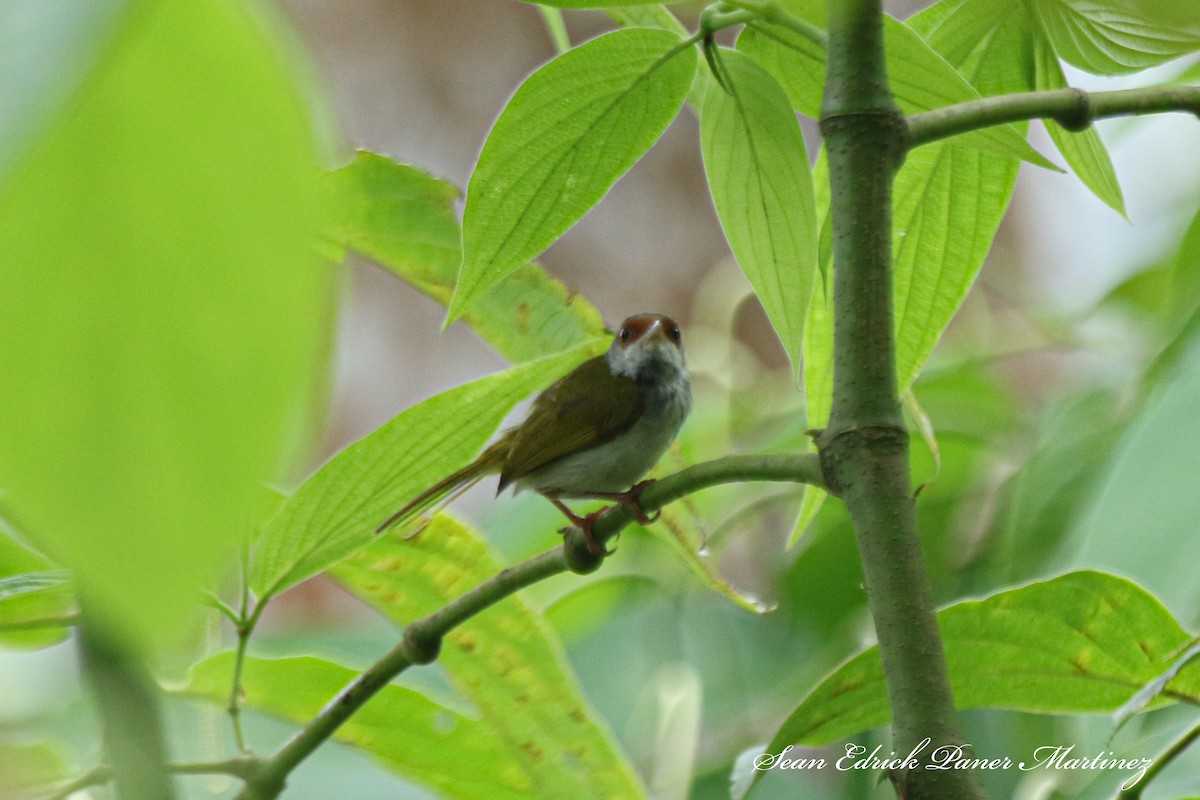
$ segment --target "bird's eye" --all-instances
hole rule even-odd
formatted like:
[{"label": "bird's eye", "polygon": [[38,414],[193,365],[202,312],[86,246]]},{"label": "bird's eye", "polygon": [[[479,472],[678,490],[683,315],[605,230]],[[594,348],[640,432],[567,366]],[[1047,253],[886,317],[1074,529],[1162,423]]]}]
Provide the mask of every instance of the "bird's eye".
[{"label": "bird's eye", "polygon": [[674,324],[670,326],[668,333],[669,337],[672,341],[678,342],[680,339],[680,330],[678,326]]},{"label": "bird's eye", "polygon": [[629,341],[632,335],[630,330],[628,327],[624,327],[619,331],[619,336],[622,341]]}]

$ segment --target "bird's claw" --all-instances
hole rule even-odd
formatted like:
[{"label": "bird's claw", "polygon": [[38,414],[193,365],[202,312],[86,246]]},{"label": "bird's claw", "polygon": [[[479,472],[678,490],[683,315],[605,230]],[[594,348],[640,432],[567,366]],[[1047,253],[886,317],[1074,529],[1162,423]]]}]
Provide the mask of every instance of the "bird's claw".
[{"label": "bird's claw", "polygon": [[644,490],[654,483],[654,479],[648,479],[640,482],[631,487],[627,492],[613,496],[634,518],[640,525],[648,525],[658,520],[661,516],[661,511],[657,510],[648,515],[640,503],[640,497]]},{"label": "bird's claw", "polygon": [[[605,507],[581,516],[570,512],[569,517],[574,526],[582,532],[588,550],[593,556],[610,555],[616,551],[602,547],[594,535],[592,529],[594,523],[609,507]],[[572,527],[559,528],[559,533],[566,535],[571,531]]]}]

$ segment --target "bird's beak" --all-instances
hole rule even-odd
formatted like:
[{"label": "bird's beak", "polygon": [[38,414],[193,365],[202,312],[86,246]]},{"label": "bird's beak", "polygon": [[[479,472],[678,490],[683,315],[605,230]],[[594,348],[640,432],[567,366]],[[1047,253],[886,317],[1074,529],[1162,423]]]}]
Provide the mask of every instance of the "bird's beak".
[{"label": "bird's beak", "polygon": [[643,339],[649,340],[655,338],[666,341],[667,339],[667,335],[663,326],[660,320],[656,319],[651,324],[650,328],[645,335]]}]

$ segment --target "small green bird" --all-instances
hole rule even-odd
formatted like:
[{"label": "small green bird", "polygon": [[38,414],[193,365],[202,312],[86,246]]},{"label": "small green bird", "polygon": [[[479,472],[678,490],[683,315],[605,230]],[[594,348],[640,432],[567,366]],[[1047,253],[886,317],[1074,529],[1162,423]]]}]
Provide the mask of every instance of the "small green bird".
[{"label": "small green bird", "polygon": [[637,500],[650,481],[638,481],[655,465],[675,437],[691,409],[692,399],[679,326],[670,318],[659,314],[638,314],[625,319],[606,353],[584,362],[538,395],[523,423],[507,430],[472,462],[419,494],[375,529],[378,533],[424,510],[452,492],[463,490],[487,475],[500,473],[497,495],[512,484],[515,492],[531,488],[553,502],[583,534],[590,550],[597,555],[601,550],[590,529],[603,509],[580,517],[569,509],[560,498],[603,498],[622,503],[641,523],[651,522]]}]

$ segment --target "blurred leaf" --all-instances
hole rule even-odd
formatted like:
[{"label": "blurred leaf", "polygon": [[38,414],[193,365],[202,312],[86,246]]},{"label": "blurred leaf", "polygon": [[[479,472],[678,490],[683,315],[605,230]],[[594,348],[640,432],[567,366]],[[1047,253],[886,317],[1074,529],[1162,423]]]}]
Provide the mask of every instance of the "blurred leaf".
[{"label": "blurred leaf", "polygon": [[1146,709],[1151,702],[1160,697],[1170,682],[1176,678],[1180,671],[1200,656],[1200,644],[1193,644],[1163,672],[1145,684],[1127,701],[1112,714],[1114,734],[1134,715]]},{"label": "blurred leaf", "polygon": [[[884,29],[888,77],[897,103],[906,115],[980,98],[980,94],[956,68],[904,23],[889,17],[884,17]],[[780,82],[797,110],[813,119],[819,119],[825,79],[825,46],[785,28],[755,26],[746,28],[738,38],[737,47],[769,70]],[[964,147],[979,148],[996,155],[1022,159],[1047,168],[1055,167],[1025,141],[1023,130],[1017,126],[1001,125],[955,137],[953,142]]]},{"label": "blurred leaf", "polygon": [[603,347],[597,340],[564,352],[526,363],[442,392],[413,406],[339,452],[299,487],[266,526],[256,543],[250,573],[250,587],[263,600],[321,571],[372,540],[375,527],[407,500],[472,459],[516,402],[542,388]]},{"label": "blurred leaf", "polygon": [[29,790],[44,790],[47,785],[66,776],[66,766],[60,747],[48,742],[23,743],[0,736],[0,796],[17,798],[34,796]]},{"label": "blurred leaf", "polygon": [[674,15],[663,5],[642,4],[638,5],[609,6],[605,13],[612,19],[623,26],[659,29],[674,33],[685,38],[689,33]]},{"label": "blurred leaf", "polygon": [[928,481],[934,481],[941,470],[941,455],[936,433],[932,421],[922,407],[916,396],[910,388],[903,393],[902,400],[904,411],[914,425],[921,439],[929,450],[933,464],[932,474]]},{"label": "blurred leaf", "polygon": [[526,79],[506,105],[490,132],[469,183],[463,222],[463,264],[446,319],[453,320],[465,312],[475,301],[524,262],[545,249],[589,210],[658,138],[677,113],[695,75],[695,49],[675,35],[662,30],[624,29],[604,34],[554,59]]},{"label": "blurred leaf", "polygon": [[[439,659],[456,690],[475,707],[491,747],[505,754],[504,775],[515,790],[541,797],[642,797],[645,793],[612,736],[596,718],[576,684],[560,644],[543,617],[514,595],[447,633]],[[334,568],[333,576],[348,589],[401,627],[437,609],[495,574],[502,568],[475,532],[444,514],[438,514],[416,538],[387,537]],[[445,750],[440,765],[442,771],[453,750]]]},{"label": "blurred leaf", "polygon": [[0,190],[0,317],[5,323],[5,344],[0,350],[0,479],[10,522],[76,575],[80,591],[129,638],[141,644],[179,639],[201,587],[209,583],[253,518],[255,487],[278,471],[300,444],[322,363],[333,273],[312,254],[318,214],[309,102],[301,93],[268,20],[250,15],[241,3],[222,0],[203,4],[142,2],[126,16],[116,44],[72,99],[72,107]]},{"label": "blurred leaf", "polygon": [[1196,426],[1196,408],[1200,406],[1200,341],[1193,339],[1176,366],[1154,390],[1152,398],[1123,432],[1095,492],[1095,501],[1073,532],[1076,547],[1073,558],[1101,568],[1117,569],[1135,579],[1154,586],[1159,596],[1173,608],[1194,609],[1200,601],[1200,589],[1193,567],[1200,559],[1200,537],[1195,536],[1196,521],[1200,516],[1200,492],[1196,491],[1196,455],[1200,450],[1200,426]]},{"label": "blurred leaf", "polygon": [[[992,707],[1041,713],[1107,712],[1119,706],[1139,687],[1166,668],[1189,637],[1156,598],[1125,578],[1093,571],[1079,571],[943,608],[937,614],[956,703],[959,708]],[[767,752],[776,752],[789,744],[822,745],[855,733],[887,724],[890,715],[877,647],[872,647],[846,662],[809,694],[776,734]],[[1200,704],[1200,669],[1189,669],[1171,683],[1173,698]]]},{"label": "blurred leaf", "polygon": [[0,183],[8,177],[8,171],[44,127],[51,123],[112,41],[121,19],[131,4],[125,0],[75,0],[52,2],[41,0],[6,0],[0,7]]},{"label": "blurred leaf", "polygon": [[732,586],[727,579],[719,575],[704,550],[699,550],[692,544],[687,535],[689,527],[681,518],[682,512],[677,512],[668,507],[662,510],[662,521],[669,533],[665,535],[660,534],[657,526],[648,529],[668,544],[676,555],[695,577],[707,588],[721,595],[742,609],[757,614],[769,613],[775,609],[775,605],[744,593]]},{"label": "blurred leaf", "polygon": [[1003,506],[1007,533],[1004,552],[998,560],[1004,566],[1006,580],[1038,570],[1055,553],[1090,508],[1107,474],[1112,453],[1128,423],[1133,408],[1108,392],[1096,391],[1062,404],[1044,424],[1036,448],[1009,482],[1010,492]]},{"label": "blurred leaf", "polygon": [[[1104,203],[1122,215],[1126,215],[1123,196],[1109,154],[1095,127],[1091,126],[1082,131],[1070,132],[1052,119],[1045,119],[1044,123],[1051,138],[1067,163],[1085,185]],[[1067,88],[1067,82],[1057,58],[1043,36],[1037,35],[1034,39],[1036,89],[1041,90],[1051,90]]]},{"label": "blurred leaf", "polygon": [[[452,208],[458,189],[417,169],[369,152],[359,151],[350,163],[328,175],[329,206],[335,215],[333,232],[339,244],[367,255],[407,282],[444,305],[450,301],[461,260],[461,230]],[[487,342],[510,362],[520,362],[562,350],[605,334],[599,313],[587,300],[573,293],[535,264],[521,264],[507,280],[500,282],[464,312],[464,320]]]},{"label": "blurred leaf", "polygon": [[66,624],[31,624],[64,618],[75,610],[75,598],[69,572],[58,570],[0,576],[0,645],[15,648],[35,648],[48,646],[66,638],[68,631]]},{"label": "blurred leaf", "polygon": [[1100,75],[1126,74],[1157,65],[1200,48],[1200,4],[1170,0],[1032,0],[1030,5],[1058,56],[1080,69]]},{"label": "blurred leaf", "polygon": [[1186,357],[1193,342],[1200,341],[1200,211],[1192,219],[1175,254],[1163,264],[1134,276],[1111,293],[1112,299],[1139,303],[1151,317],[1146,321],[1161,330],[1165,345],[1154,358],[1146,372],[1144,382],[1149,388],[1167,383],[1177,374],[1178,363]]},{"label": "blurred leaf", "polygon": [[717,52],[729,91],[711,80],[701,111],[701,148],[713,202],[734,255],[754,289],[790,359],[794,373],[800,370],[804,320],[817,266],[817,232],[812,180],[803,137],[787,98],[770,74],[740,52],[724,49]]},{"label": "blurred leaf", "polygon": [[701,717],[703,686],[695,665],[680,661],[661,663],[641,686],[634,706],[644,723],[633,722],[635,742],[634,751],[643,754],[639,764],[647,778],[649,794],[656,800],[687,800],[691,795],[692,781],[695,774],[698,743],[702,732]]},{"label": "blurred leaf", "polygon": [[614,573],[609,566],[603,572],[553,588],[543,583],[542,591],[551,591],[558,587],[562,592],[550,598],[538,597],[544,604],[544,614],[556,631],[567,643],[597,629],[624,607],[650,601],[656,592],[662,591],[662,585],[651,576],[634,573]]}]

